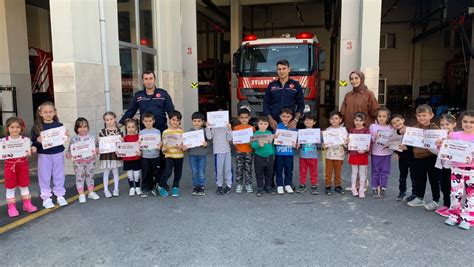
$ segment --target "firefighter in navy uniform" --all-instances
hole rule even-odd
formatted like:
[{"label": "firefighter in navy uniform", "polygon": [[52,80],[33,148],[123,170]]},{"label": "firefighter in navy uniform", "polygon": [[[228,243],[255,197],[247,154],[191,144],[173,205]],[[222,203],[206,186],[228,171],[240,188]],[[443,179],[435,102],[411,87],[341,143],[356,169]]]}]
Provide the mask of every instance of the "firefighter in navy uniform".
[{"label": "firefighter in navy uniform", "polygon": [[289,108],[294,111],[295,116],[289,124],[289,128],[296,128],[298,120],[300,119],[304,110],[304,94],[300,85],[299,82],[289,78],[290,68],[289,62],[286,60],[279,60],[276,65],[279,78],[269,84],[265,92],[263,107],[263,114],[269,118],[271,128],[275,130],[278,122],[280,121],[280,113],[282,108]]},{"label": "firefighter in navy uniform", "polygon": [[[175,109],[171,98],[166,90],[156,87],[155,84],[156,79],[153,71],[145,71],[142,75],[143,84],[145,88],[135,93],[135,94],[130,104],[128,109],[118,123],[120,129],[127,118],[133,118],[133,117],[139,109],[141,115],[146,112],[150,112],[153,114],[155,119],[154,128],[158,129],[162,133],[167,127],[167,119],[166,115]],[[158,182],[162,175],[165,168],[165,159],[163,153],[160,153],[160,158],[155,177],[155,184]],[[140,128],[144,128],[144,127],[140,119]]]},{"label": "firefighter in navy uniform", "polygon": [[[167,119],[166,114],[175,109],[171,98],[165,89],[155,87],[155,74],[150,71],[145,71],[142,75],[144,85],[144,89],[136,92],[127,110],[119,122],[119,126],[122,126],[126,118],[132,118],[139,109],[141,115],[146,112],[150,112],[154,114],[155,121],[154,128],[159,129],[162,133],[167,127]],[[140,128],[144,128],[142,124]]]},{"label": "firefighter in navy uniform", "polygon": [[[290,68],[289,62],[286,60],[279,60],[276,65],[279,78],[269,84],[265,92],[263,107],[263,112],[265,116],[268,116],[271,128],[276,131],[278,122],[280,122],[280,114],[282,108],[289,108],[294,111],[294,116],[291,122],[289,123],[288,128],[296,128],[298,122],[304,110],[304,96],[300,83],[289,78]],[[275,188],[275,173],[273,173],[272,182],[272,187]],[[293,189],[295,185],[291,185]]]}]

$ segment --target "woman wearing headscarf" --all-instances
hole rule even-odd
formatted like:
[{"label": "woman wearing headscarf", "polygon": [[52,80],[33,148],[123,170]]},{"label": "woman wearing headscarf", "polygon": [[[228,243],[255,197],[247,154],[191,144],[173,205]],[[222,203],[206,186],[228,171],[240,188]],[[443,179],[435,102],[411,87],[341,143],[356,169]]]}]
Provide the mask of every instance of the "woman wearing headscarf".
[{"label": "woman wearing headscarf", "polygon": [[348,131],[354,127],[354,117],[353,117],[356,112],[363,112],[367,114],[365,123],[368,128],[373,122],[376,115],[376,111],[379,107],[379,104],[372,91],[369,90],[365,84],[365,76],[363,72],[357,71],[352,71],[349,76],[351,85],[353,86],[353,90],[346,94],[341,106],[340,110],[343,115],[344,124]]}]

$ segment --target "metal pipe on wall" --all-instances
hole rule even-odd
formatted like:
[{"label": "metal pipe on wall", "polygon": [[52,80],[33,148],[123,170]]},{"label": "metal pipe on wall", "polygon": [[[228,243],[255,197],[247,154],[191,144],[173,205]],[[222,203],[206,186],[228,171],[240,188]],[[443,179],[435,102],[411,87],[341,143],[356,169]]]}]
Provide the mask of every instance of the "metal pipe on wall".
[{"label": "metal pipe on wall", "polygon": [[100,29],[101,45],[102,61],[104,72],[104,83],[105,105],[105,110],[108,111],[110,110],[110,95],[109,74],[108,65],[107,48],[106,25],[105,15],[104,0],[99,0],[99,13]]}]

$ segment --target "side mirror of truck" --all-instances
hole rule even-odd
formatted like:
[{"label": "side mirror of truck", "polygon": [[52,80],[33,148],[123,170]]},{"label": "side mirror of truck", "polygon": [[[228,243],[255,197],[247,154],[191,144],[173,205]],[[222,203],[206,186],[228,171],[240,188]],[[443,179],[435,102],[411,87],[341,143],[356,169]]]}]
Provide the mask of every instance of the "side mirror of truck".
[{"label": "side mirror of truck", "polygon": [[232,69],[233,73],[240,74],[240,49],[235,53],[233,54],[233,58],[232,63],[233,61],[233,67]]},{"label": "side mirror of truck", "polygon": [[318,64],[318,70],[322,71],[325,70],[326,53],[323,49],[320,49],[319,53]]}]

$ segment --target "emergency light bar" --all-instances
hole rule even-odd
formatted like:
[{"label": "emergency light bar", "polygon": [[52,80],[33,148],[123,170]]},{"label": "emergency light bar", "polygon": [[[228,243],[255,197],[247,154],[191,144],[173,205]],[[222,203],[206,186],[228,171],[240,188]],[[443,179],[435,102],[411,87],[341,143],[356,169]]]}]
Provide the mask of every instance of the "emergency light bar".
[{"label": "emergency light bar", "polygon": [[243,41],[252,41],[257,40],[257,36],[253,34],[250,34],[246,35],[243,39]]},{"label": "emergency light bar", "polygon": [[296,39],[310,39],[314,38],[315,35],[313,33],[307,32],[303,32],[301,33],[300,33],[296,35]]}]

